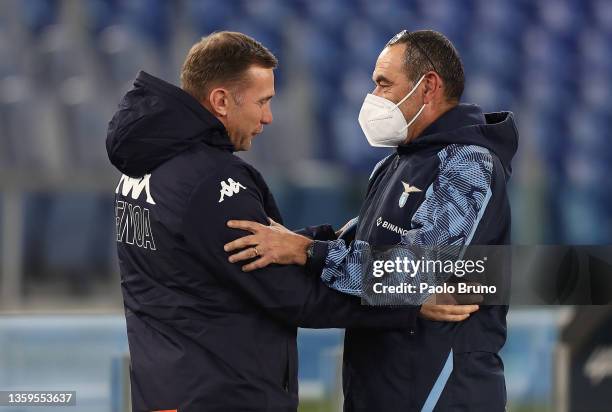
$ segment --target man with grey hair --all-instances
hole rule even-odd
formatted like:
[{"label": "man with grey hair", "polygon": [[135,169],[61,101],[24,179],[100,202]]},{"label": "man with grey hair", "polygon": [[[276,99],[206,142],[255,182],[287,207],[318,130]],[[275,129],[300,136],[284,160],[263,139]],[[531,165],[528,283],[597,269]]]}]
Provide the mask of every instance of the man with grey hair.
[{"label": "man with grey hair", "polygon": [[[344,293],[362,296],[363,251],[370,246],[386,246],[401,243],[418,247],[484,245],[501,245],[510,243],[510,210],[506,187],[511,171],[510,162],[517,148],[518,137],[512,112],[484,113],[478,106],[459,103],[464,87],[463,67],[457,52],[449,40],[438,32],[426,30],[414,32],[402,31],[391,39],[380,53],[373,72],[374,91],[366,96],[358,119],[366,139],[372,146],[395,147],[397,151],[380,162],[372,172],[366,197],[358,216],[342,229],[340,239],[331,227],[319,226],[302,233],[317,240],[307,254],[312,261],[324,262],[320,276],[332,288]],[[447,308],[423,305],[416,331],[374,331],[357,328],[348,328],[345,335],[343,378],[346,411],[469,411],[496,412],[505,410],[506,397],[503,364],[498,354],[505,342],[507,306],[482,306],[478,312],[457,317],[458,323],[432,321],[426,318]],[[295,263],[304,258],[292,245],[303,242],[301,235],[289,232],[279,226],[270,228],[251,222],[231,221],[228,226],[248,230],[254,234],[226,245],[226,250],[233,251],[246,247],[257,247],[260,257],[245,266],[244,270],[254,270],[270,263]],[[244,251],[230,255],[231,262],[244,259]]]}]

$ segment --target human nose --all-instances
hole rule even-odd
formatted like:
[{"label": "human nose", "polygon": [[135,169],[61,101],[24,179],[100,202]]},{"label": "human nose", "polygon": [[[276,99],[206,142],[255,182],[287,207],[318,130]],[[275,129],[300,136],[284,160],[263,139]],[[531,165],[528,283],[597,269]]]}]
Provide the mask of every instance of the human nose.
[{"label": "human nose", "polygon": [[272,111],[270,106],[268,105],[267,105],[264,110],[262,115],[261,122],[263,124],[267,124],[265,125],[272,123],[273,119]]}]

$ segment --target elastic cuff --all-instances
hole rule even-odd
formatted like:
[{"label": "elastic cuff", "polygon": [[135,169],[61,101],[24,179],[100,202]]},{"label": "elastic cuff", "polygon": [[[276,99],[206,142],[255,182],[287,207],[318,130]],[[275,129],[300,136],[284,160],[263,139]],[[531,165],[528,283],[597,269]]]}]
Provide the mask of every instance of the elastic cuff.
[{"label": "elastic cuff", "polygon": [[334,240],[337,238],[334,230],[331,225],[324,224],[326,225],[312,226],[307,227],[294,231],[297,233],[312,239],[324,241],[330,240]]},{"label": "elastic cuff", "polygon": [[320,275],[324,267],[326,258],[328,253],[328,241],[316,241],[315,239],[313,246],[313,252],[312,257],[307,260],[305,267],[308,272],[316,275]]}]

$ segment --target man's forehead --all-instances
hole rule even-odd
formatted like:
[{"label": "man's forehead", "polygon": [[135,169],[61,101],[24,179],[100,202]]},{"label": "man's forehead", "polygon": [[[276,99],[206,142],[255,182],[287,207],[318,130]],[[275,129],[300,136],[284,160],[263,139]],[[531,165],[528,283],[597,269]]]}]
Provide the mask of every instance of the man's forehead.
[{"label": "man's forehead", "polygon": [[374,70],[373,77],[380,76],[381,75],[388,78],[397,76],[398,74],[402,73],[404,56],[405,44],[400,44],[384,48],[378,58]]},{"label": "man's forehead", "polygon": [[274,76],[273,69],[269,68],[265,68],[258,66],[252,66],[247,70],[246,77],[247,83],[246,88],[255,88],[259,92],[265,90],[265,93],[274,93]]},{"label": "man's forehead", "polygon": [[273,69],[256,66],[252,66],[247,69],[245,76],[245,80],[252,85],[255,84],[260,85],[274,83],[274,76]]}]

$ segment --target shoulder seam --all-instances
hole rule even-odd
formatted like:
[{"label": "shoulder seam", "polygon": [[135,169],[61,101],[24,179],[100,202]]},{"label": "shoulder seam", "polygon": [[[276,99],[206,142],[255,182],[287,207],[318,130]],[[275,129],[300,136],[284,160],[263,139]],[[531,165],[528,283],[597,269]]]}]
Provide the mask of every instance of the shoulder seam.
[{"label": "shoulder seam", "polygon": [[393,154],[390,154],[384,158],[377,163],[374,167],[368,179],[370,181],[382,166]]},{"label": "shoulder seam", "polygon": [[[488,160],[493,161],[494,154],[487,148],[483,146],[475,145],[470,145],[454,144],[445,147],[439,151],[437,155],[440,161],[439,170],[442,170],[448,163],[452,159],[463,158],[467,158],[467,155],[472,154],[483,156]],[[461,150],[459,153],[455,152],[451,152],[452,148],[468,149],[466,150]],[[491,167],[486,168],[492,172],[493,168],[491,163]],[[444,152],[448,155],[443,158],[442,154]]]}]

